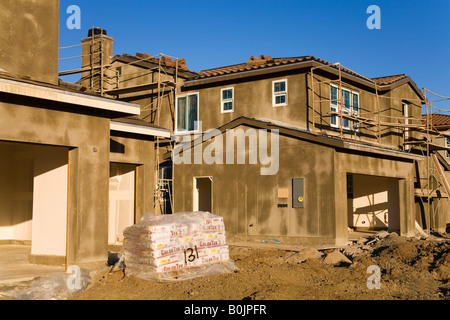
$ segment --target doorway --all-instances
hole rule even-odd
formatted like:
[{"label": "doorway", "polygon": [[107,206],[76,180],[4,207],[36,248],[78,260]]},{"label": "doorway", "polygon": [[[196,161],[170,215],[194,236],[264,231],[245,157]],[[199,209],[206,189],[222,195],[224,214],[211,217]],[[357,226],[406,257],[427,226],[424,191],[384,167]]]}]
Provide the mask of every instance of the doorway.
[{"label": "doorway", "polygon": [[0,141],[0,244],[16,243],[31,246],[30,262],[45,256],[58,257],[58,264],[66,254],[67,205],[68,193],[68,148],[64,147]]},{"label": "doorway", "polygon": [[193,211],[199,211],[212,212],[212,177],[195,177],[194,180]]},{"label": "doorway", "polygon": [[135,223],[136,186],[136,165],[117,163],[111,163],[110,166],[109,189],[109,209],[108,232],[108,244],[113,245],[119,245],[123,244],[123,230]]},{"label": "doorway", "polygon": [[357,174],[347,174],[347,196],[348,218],[348,226],[355,230],[387,230],[391,232],[400,230],[399,180],[395,178]]}]

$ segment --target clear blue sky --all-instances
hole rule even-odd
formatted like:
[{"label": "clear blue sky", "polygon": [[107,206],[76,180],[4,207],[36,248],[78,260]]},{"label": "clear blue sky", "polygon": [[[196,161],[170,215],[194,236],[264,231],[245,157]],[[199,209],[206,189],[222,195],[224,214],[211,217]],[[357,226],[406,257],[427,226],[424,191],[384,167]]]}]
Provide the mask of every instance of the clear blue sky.
[{"label": "clear blue sky", "polygon": [[[424,88],[450,97],[450,0],[444,0],[334,0],[284,1],[248,0],[232,1],[200,0],[196,1],[110,0],[89,1],[85,0],[60,0],[60,46],[79,44],[80,39],[87,36],[88,29],[93,26],[105,28],[109,36],[114,37],[114,54],[145,52],[155,55],[161,53],[185,59],[189,69],[196,71],[245,62],[250,56],[269,55],[273,57],[285,57],[311,55],[332,62],[340,62],[346,67],[367,77],[374,77],[404,73],[410,76],[420,89]],[[70,15],[66,11],[69,5],[78,5],[81,10],[81,29],[69,30],[65,24]],[[369,5],[378,5],[381,10],[381,29],[368,30],[366,23],[371,14],[365,13]],[[81,62],[77,60],[60,62],[60,70],[78,68]],[[80,54],[80,47],[60,51],[60,58]],[[439,105],[450,110],[450,100]]]}]

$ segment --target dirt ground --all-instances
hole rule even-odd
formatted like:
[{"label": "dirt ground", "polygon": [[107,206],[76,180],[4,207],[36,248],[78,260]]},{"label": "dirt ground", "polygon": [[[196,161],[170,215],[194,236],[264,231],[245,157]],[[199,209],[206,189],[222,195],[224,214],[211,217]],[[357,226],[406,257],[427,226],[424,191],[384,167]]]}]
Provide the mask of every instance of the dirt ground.
[{"label": "dirt ground", "polygon": [[[207,276],[188,280],[159,283],[124,275],[123,270],[112,272],[106,269],[92,277],[88,288],[69,299],[96,300],[260,300],[360,300],[408,300],[412,299],[427,300],[450,300],[450,238],[446,235],[424,238],[408,238],[385,232],[360,239],[352,245],[339,248],[319,251],[311,248],[304,250],[283,249],[272,246],[230,245],[230,256],[238,270],[225,274]],[[375,273],[368,273],[367,268],[372,265],[379,266],[380,275],[380,288],[376,289]],[[372,285],[372,290],[368,286],[368,279]]]}]

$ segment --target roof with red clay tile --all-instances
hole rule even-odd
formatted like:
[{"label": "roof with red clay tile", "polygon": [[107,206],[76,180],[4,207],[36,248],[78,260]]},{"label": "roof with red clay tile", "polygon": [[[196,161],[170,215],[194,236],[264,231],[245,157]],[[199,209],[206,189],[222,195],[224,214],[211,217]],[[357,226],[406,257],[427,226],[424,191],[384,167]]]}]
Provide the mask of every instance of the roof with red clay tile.
[{"label": "roof with red clay tile", "polygon": [[408,76],[404,74],[399,74],[401,75],[396,75],[388,76],[373,78],[371,79],[378,85],[389,85],[401,80],[408,78]]},{"label": "roof with red clay tile", "polygon": [[136,55],[132,55],[124,53],[121,55],[117,55],[113,58],[118,58],[123,57],[133,61],[133,63],[141,62],[144,63],[150,63],[154,65],[159,65],[170,68],[175,69],[177,66],[179,70],[197,75],[198,73],[187,68],[185,59],[178,59],[178,62],[170,57],[162,55],[163,56],[156,56],[152,57],[149,53],[136,53]]},{"label": "roof with red clay tile", "polygon": [[[308,61],[314,61],[337,69],[339,68],[338,64],[333,64],[321,59],[311,56],[276,58],[262,55],[258,57],[252,56],[247,62],[233,65],[216,68],[200,71],[199,76],[195,79],[200,79],[231,74],[248,71],[279,66]],[[408,78],[406,74],[388,76],[375,78],[367,78],[347,68],[341,66],[341,71],[374,83],[378,85],[389,85],[401,80]]]},{"label": "roof with red clay tile", "polygon": [[[438,128],[438,129],[444,127],[450,127],[450,115],[438,114],[434,114],[430,115],[430,122],[432,126]],[[424,125],[426,125],[426,119],[427,115],[423,114],[422,117]]]}]

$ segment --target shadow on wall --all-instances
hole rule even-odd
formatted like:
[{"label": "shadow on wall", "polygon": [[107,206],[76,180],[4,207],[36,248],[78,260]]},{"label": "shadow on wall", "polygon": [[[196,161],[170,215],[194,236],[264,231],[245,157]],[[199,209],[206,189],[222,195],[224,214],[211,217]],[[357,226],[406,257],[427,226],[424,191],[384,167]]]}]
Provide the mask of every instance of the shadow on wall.
[{"label": "shadow on wall", "polygon": [[58,207],[60,201],[66,201],[55,194],[67,194],[67,189],[60,191],[60,185],[67,185],[67,169],[62,167],[68,166],[67,148],[20,143],[0,142],[0,239],[31,240],[31,223],[33,216],[33,206],[38,205],[40,209],[49,212]]},{"label": "shadow on wall", "polygon": [[352,185],[348,190],[348,222],[350,227],[359,227],[373,229],[399,229],[399,209],[398,180],[393,178],[381,177],[356,174],[351,174],[351,178],[347,177],[347,182]]}]

